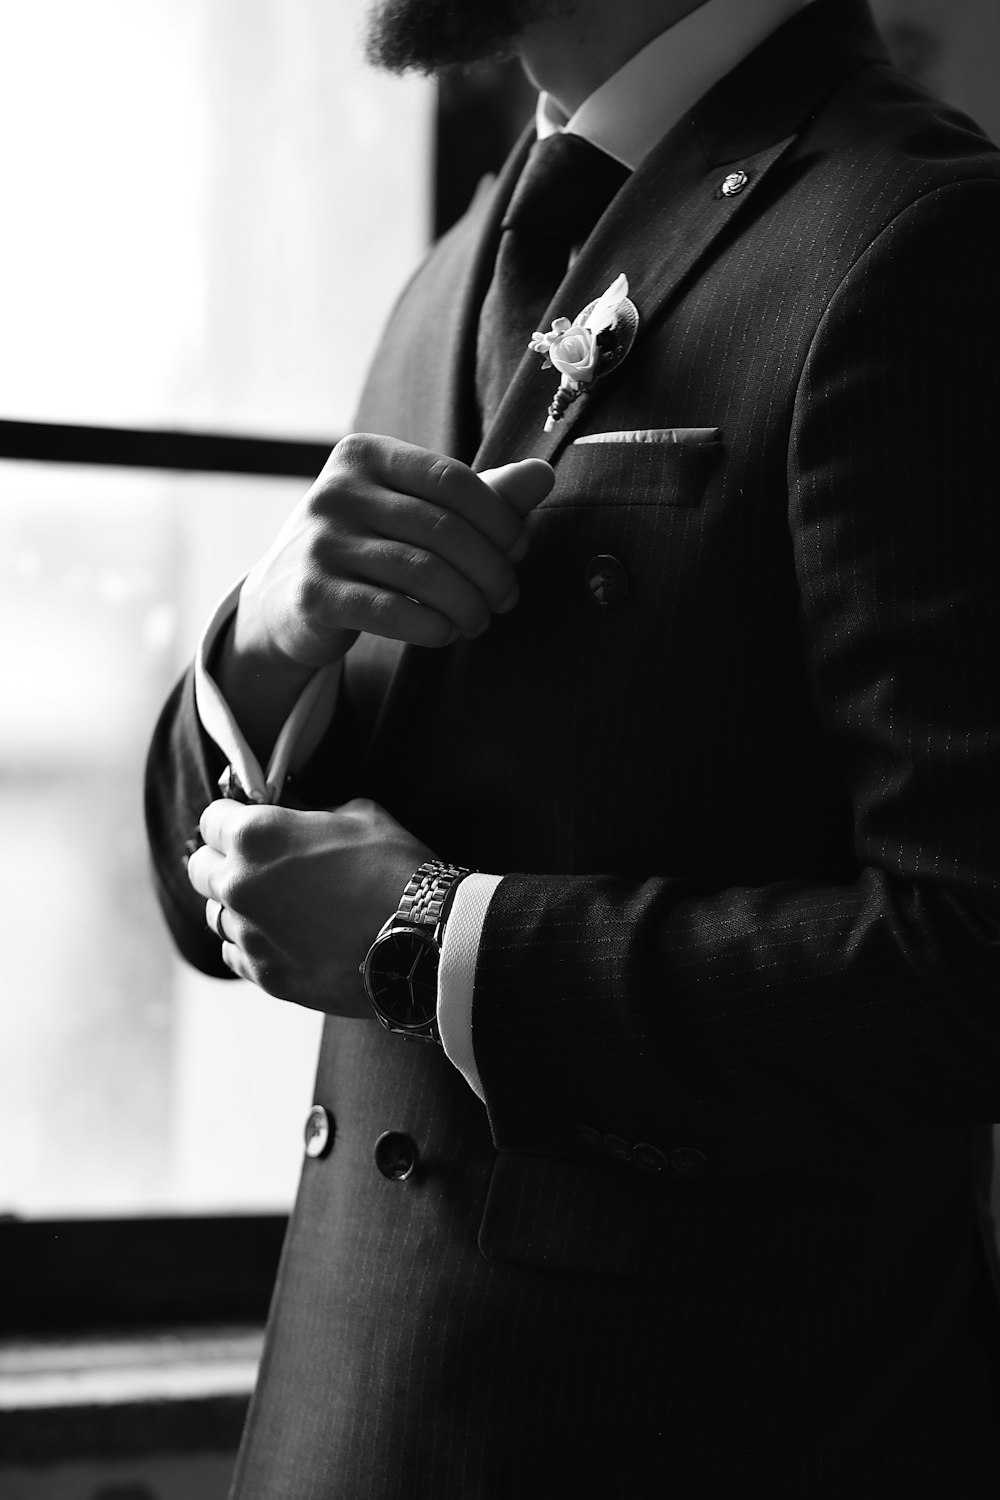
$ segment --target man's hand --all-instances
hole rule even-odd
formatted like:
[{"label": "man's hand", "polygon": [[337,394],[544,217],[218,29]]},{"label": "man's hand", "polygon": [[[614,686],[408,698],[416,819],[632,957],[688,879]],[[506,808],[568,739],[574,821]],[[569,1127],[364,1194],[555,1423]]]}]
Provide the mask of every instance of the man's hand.
[{"label": "man's hand", "polygon": [[372,801],[357,799],[331,811],[301,811],[222,800],[209,804],[199,825],[205,844],[191,856],[187,870],[193,887],[207,899],[206,921],[224,934],[222,958],[231,970],[277,997],[332,1014],[372,1018],[358,969],[380,928],[395,911],[410,875],[433,854]]},{"label": "man's hand", "polygon": [[463,635],[472,638],[486,630],[493,615],[513,609],[519,595],[514,565],[528,550],[523,518],[552,489],[552,467],[540,460],[526,460],[477,475],[464,464],[395,439],[354,434],[338,443],[314,485],[288,518],[274,542],[244,580],[235,620],[216,667],[220,688],[258,756],[265,756],[306,681],[316,669],[340,659],[361,631],[419,646],[442,647]]},{"label": "man's hand", "polygon": [[393,439],[355,434],[338,443],[313,487],[289,517],[271,548],[249,573],[241,594],[235,641],[264,641],[295,663],[313,669],[341,658],[360,630],[421,646],[440,647],[461,635],[473,638],[487,628],[492,614],[512,609],[518,597],[514,564],[528,547],[522,519],[553,487],[552,467],[539,460],[528,460],[478,475],[462,463]]}]

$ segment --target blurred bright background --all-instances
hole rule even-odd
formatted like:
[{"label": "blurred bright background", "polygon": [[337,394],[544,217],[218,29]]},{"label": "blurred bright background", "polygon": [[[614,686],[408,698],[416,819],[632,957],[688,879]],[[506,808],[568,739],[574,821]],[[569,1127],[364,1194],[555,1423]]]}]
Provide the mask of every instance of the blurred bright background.
[{"label": "blurred bright background", "polygon": [[187,426],[315,437],[347,427],[359,382],[392,301],[428,239],[432,89],[424,83],[386,79],[364,66],[359,55],[360,0],[35,0],[3,7],[0,22],[0,129],[5,230],[0,243],[0,415],[82,423]]},{"label": "blurred bright background", "polygon": [[[387,312],[429,239],[432,88],[375,76],[359,59],[360,4],[334,0],[36,0],[0,14],[0,127],[4,231],[0,239],[0,417],[83,424],[190,429],[331,440],[348,428],[362,375]],[[287,1209],[295,1187],[320,1019],[252,988],[203,979],[174,958],[150,893],[141,812],[141,771],[154,720],[217,598],[266,545],[307,481],[54,464],[0,462],[0,1213],[44,1217]]]}]

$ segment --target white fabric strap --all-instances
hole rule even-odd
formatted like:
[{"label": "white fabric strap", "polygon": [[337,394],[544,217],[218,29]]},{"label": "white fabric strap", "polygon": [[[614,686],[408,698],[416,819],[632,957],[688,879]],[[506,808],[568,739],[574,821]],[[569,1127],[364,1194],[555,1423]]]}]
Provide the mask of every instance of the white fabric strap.
[{"label": "white fabric strap", "polygon": [[221,599],[200,641],[195,660],[195,702],[202,726],[224,755],[251,803],[270,804],[279,800],[287,775],[308,759],[332,718],[339,690],[342,667],[340,662],[319,669],[305,686],[277,738],[265,773],[244,737],[207,664],[221,634],[236,611],[242,579]]}]

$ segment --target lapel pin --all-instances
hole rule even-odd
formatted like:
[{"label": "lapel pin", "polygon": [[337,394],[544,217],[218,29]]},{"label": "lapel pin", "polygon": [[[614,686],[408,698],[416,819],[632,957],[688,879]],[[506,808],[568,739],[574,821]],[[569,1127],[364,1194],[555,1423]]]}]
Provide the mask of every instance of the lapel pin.
[{"label": "lapel pin", "polygon": [[601,296],[587,304],[572,322],[566,317],[555,318],[549,332],[535,331],[529,344],[530,349],[545,356],[543,369],[555,368],[561,376],[560,385],[549,407],[544,430],[549,433],[563,417],[571,404],[586,393],[595,380],[617,368],[632,347],[639,324],[638,310],[628,296],[629,286],[626,275],[620,274]]},{"label": "lapel pin", "polygon": [[721,185],[720,191],[723,197],[733,197],[742,192],[749,182],[749,175],[744,170],[738,170],[726,176]]}]

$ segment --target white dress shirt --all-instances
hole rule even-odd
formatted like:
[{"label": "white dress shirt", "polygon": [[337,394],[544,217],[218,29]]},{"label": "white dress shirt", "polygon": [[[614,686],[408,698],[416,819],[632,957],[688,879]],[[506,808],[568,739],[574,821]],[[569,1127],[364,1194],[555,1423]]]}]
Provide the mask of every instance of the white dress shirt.
[{"label": "white dress shirt", "polygon": [[[773,31],[812,0],[710,0],[657,36],[593,92],[568,120],[551,96],[540,94],[535,123],[540,139],[561,129],[579,135],[632,170],[697,101]],[[278,800],[287,774],[308,759],[333,715],[340,676],[340,664],[318,671],[303,691],[279,736],[266,769],[260,766],[206,666],[217,638],[237,606],[240,582],[222,599],[200,642],[195,665],[196,704],[203,727],[225,755],[250,799],[263,804]],[[473,1052],[472,1001],[479,942],[489,903],[502,877],[477,873],[464,879],[457,889],[444,936],[438,983],[438,1023],[445,1052],[480,1098],[485,1098]],[[461,861],[462,850],[448,849],[443,857]]]}]

